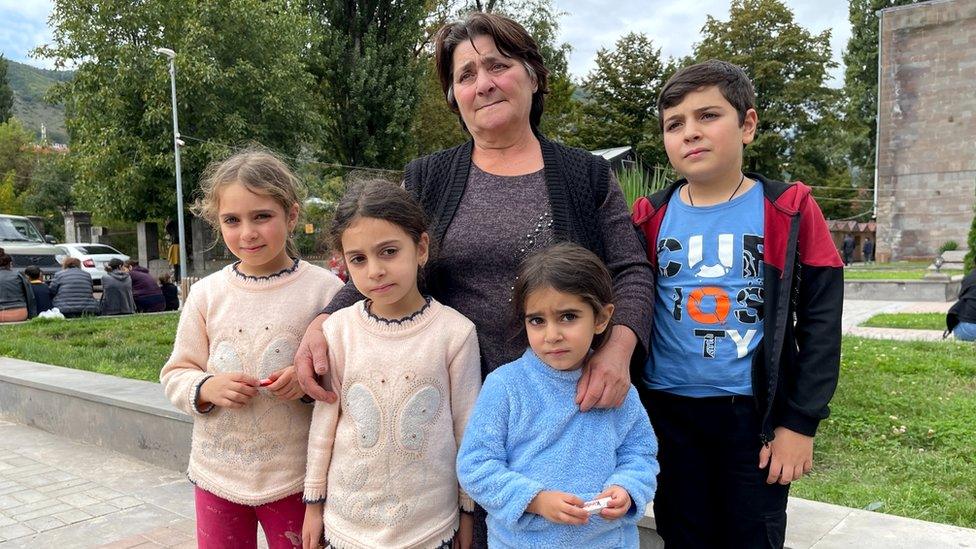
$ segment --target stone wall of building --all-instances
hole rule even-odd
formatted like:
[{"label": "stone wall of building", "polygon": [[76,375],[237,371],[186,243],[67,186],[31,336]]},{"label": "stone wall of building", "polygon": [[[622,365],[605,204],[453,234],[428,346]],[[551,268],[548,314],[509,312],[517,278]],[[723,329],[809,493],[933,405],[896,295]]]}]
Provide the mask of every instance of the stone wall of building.
[{"label": "stone wall of building", "polygon": [[954,240],[964,247],[976,200],[976,0],[935,0],[930,2],[887,9],[882,12],[882,33],[879,126],[877,257],[896,259],[934,256],[942,242]]}]

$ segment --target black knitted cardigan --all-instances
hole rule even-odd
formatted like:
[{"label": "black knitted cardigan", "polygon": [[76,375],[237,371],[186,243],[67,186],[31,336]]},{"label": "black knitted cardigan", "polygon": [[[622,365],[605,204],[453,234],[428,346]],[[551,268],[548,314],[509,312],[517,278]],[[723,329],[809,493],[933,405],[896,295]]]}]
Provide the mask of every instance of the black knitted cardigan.
[{"label": "black knitted cardigan", "polygon": [[[589,249],[605,260],[603,239],[598,230],[597,211],[605,199],[609,183],[609,161],[583,150],[564,146],[537,135],[541,145],[549,201],[551,209],[555,239],[559,241],[573,241]],[[405,187],[417,198],[432,221],[432,235],[435,242],[441,242],[456,212],[467,185],[472,161],[473,141],[411,161],[405,168]]]}]

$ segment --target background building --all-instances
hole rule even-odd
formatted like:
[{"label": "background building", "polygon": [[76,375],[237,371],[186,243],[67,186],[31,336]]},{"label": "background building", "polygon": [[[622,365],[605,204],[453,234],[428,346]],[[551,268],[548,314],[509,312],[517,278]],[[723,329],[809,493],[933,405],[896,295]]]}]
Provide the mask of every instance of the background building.
[{"label": "background building", "polygon": [[878,173],[877,256],[879,260],[934,256],[942,243],[953,239],[964,248],[976,200],[976,0],[936,0],[928,2],[885,9],[881,13],[881,57],[878,146]]}]

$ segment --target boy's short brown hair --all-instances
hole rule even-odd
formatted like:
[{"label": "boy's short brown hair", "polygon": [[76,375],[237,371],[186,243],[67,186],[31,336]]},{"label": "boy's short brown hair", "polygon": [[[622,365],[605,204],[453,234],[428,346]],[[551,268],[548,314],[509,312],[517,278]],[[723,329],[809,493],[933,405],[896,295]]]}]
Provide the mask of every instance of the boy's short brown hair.
[{"label": "boy's short brown hair", "polygon": [[751,81],[742,68],[734,64],[718,60],[712,59],[707,61],[683,68],[676,72],[665,84],[658,99],[657,105],[659,124],[663,131],[664,110],[679,105],[686,95],[707,86],[717,86],[721,94],[737,110],[740,127],[744,122],[748,109],[755,109],[755,90]]}]

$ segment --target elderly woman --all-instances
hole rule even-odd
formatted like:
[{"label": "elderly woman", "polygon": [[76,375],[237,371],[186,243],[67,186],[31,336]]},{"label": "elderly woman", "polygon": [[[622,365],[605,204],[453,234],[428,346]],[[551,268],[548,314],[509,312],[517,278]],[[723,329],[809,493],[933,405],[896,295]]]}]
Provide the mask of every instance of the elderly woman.
[{"label": "elderly woman", "polygon": [[99,303],[93,298],[93,284],[91,276],[81,268],[81,263],[78,258],[68,257],[62,263],[62,270],[55,274],[50,286],[54,306],[67,318],[91,315],[98,315],[100,311]]},{"label": "elderly woman", "polygon": [[13,322],[26,320],[36,315],[34,293],[27,278],[21,273],[11,270],[12,258],[0,247],[0,322]]},{"label": "elderly woman", "polygon": [[[559,241],[576,241],[602,257],[613,275],[616,311],[610,341],[590,357],[576,395],[582,409],[616,407],[622,403],[631,382],[630,364],[642,365],[647,350],[653,291],[652,273],[630,222],[627,205],[605,159],[549,141],[539,131],[549,76],[535,40],[516,22],[495,14],[477,13],[441,29],[436,40],[436,67],[447,102],[472,138],[465,144],[412,161],[406,168],[404,184],[420,201],[431,220],[430,234],[440,248],[426,275],[427,292],[471,319],[477,328],[481,350],[483,376],[524,353],[525,341],[512,336],[519,327],[513,321],[511,293],[518,264],[531,253]],[[295,359],[301,385],[311,397],[332,402],[337,397],[316,384],[312,366],[320,374],[327,370],[326,345],[320,326],[327,315],[362,298],[349,284],[309,328]],[[486,546],[483,513],[476,522],[475,546]]]}]

